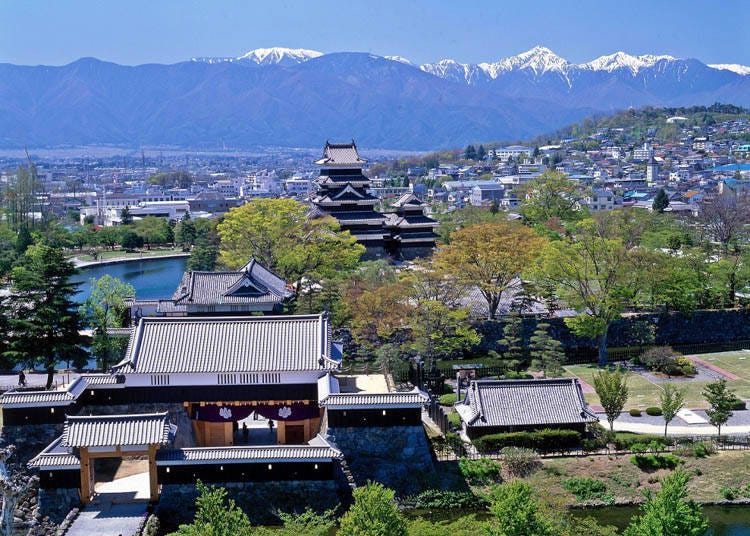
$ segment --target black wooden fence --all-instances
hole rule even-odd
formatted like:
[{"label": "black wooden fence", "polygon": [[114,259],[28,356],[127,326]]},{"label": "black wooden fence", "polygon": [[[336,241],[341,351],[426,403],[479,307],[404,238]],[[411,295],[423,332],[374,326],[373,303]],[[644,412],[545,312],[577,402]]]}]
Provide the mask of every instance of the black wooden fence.
[{"label": "black wooden fence", "polygon": [[[695,435],[693,436],[673,436],[674,444],[670,445],[654,444],[649,446],[648,453],[662,453],[678,451],[683,448],[699,442],[710,443],[718,450],[750,450],[750,435],[739,436],[733,435],[716,436],[712,435]],[[501,460],[503,459],[502,450],[481,451],[472,445],[467,445],[459,437],[450,436],[433,440],[432,446],[436,461],[455,461],[463,457],[473,459],[487,458]],[[580,448],[566,449],[555,449],[544,451],[538,451],[539,455],[544,458],[579,456],[613,455],[636,454],[628,449],[619,449],[611,445],[594,450],[584,450]]]}]

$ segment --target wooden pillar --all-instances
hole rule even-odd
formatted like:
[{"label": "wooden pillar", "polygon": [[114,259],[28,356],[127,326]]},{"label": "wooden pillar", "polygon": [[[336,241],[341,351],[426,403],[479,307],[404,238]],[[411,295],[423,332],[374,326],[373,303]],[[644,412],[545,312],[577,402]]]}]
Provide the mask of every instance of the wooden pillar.
[{"label": "wooden pillar", "polygon": [[277,444],[286,444],[286,422],[281,420],[276,421],[277,425]]},{"label": "wooden pillar", "polygon": [[149,486],[150,494],[149,498],[150,502],[156,502],[159,498],[158,479],[157,475],[156,454],[158,447],[157,445],[149,445],[148,450],[149,480]]},{"label": "wooden pillar", "polygon": [[79,453],[81,470],[80,468],[80,476],[81,482],[80,491],[81,501],[84,505],[90,502],[93,490],[92,480],[93,482],[92,473],[92,461],[89,455],[88,448],[86,447],[81,447]]}]

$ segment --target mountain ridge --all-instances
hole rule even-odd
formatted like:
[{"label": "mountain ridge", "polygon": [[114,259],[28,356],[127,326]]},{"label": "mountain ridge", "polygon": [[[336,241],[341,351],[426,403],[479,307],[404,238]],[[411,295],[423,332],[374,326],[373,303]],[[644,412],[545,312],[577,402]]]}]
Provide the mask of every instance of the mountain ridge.
[{"label": "mountain ridge", "polygon": [[356,139],[361,145],[379,149],[431,150],[442,147],[453,147],[483,139],[522,139],[555,129],[589,115],[649,105],[657,106],[708,105],[718,102],[750,106],[750,78],[728,69],[714,69],[697,60],[673,60],[657,56],[612,55],[591,68],[580,68],[541,46],[495,64],[494,77],[476,66],[446,60],[438,76],[408,62],[404,58],[345,52],[324,54],[304,49],[257,49],[232,60],[198,59],[168,65],[152,64],[125,66],[86,57],[64,66],[18,66],[0,63],[0,147],[8,148],[98,144],[138,145],[173,145],[183,147],[250,147],[268,145],[311,147],[326,139]]}]

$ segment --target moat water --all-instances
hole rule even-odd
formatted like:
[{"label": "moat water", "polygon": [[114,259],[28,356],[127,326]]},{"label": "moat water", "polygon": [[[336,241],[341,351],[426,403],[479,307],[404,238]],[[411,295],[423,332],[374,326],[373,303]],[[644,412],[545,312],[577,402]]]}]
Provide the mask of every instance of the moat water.
[{"label": "moat water", "polygon": [[188,257],[178,257],[176,258],[150,258],[119,263],[97,265],[93,265],[81,268],[79,273],[72,278],[72,282],[81,283],[75,296],[76,301],[82,303],[88,298],[91,290],[91,278],[97,279],[107,274],[133,286],[136,292],[136,298],[144,300],[166,299],[171,297],[179,283],[187,264]]}]

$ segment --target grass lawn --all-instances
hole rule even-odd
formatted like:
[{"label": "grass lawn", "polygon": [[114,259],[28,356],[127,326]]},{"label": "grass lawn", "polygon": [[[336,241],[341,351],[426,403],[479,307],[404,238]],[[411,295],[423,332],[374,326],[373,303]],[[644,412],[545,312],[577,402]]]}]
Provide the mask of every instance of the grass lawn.
[{"label": "grass lawn", "polygon": [[[619,456],[598,456],[552,459],[545,460],[543,469],[524,479],[538,489],[566,504],[575,504],[575,499],[572,494],[563,488],[562,482],[569,478],[583,476],[602,480],[610,493],[614,494],[617,503],[622,503],[643,500],[643,492],[647,489],[658,490],[660,486],[657,480],[672,471],[666,469],[653,472],[644,472],[630,462],[630,454]],[[683,467],[692,476],[688,486],[690,498],[699,502],[722,501],[721,488],[726,487],[743,487],[750,483],[750,451],[723,451],[706,458],[681,458],[684,462]]]},{"label": "grass lawn", "polygon": [[[726,352],[710,354],[702,354],[698,357],[741,377],[741,380],[728,380],[729,387],[735,390],[737,395],[741,398],[746,399],[750,398],[750,352]],[[643,408],[659,405],[659,394],[661,390],[661,384],[652,383],[641,375],[631,374],[629,380],[630,396],[624,410],[632,408]],[[703,381],[680,381],[676,384],[686,391],[686,408],[705,408],[707,405],[701,393],[706,384],[711,382]],[[599,368],[593,364],[571,365],[564,367],[569,376],[576,376],[593,386],[593,377]],[[599,404],[599,400],[595,393],[586,393],[585,398],[589,404]]]},{"label": "grass lawn", "polygon": [[100,260],[104,260],[116,258],[138,258],[155,257],[167,255],[171,255],[184,253],[181,248],[170,248],[166,249],[159,249],[145,250],[134,252],[127,252],[123,250],[105,251],[100,252],[98,258],[96,259],[89,255],[84,253],[70,256],[75,257],[84,262],[94,262]]}]

